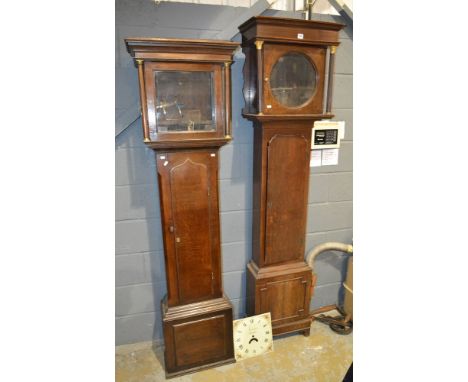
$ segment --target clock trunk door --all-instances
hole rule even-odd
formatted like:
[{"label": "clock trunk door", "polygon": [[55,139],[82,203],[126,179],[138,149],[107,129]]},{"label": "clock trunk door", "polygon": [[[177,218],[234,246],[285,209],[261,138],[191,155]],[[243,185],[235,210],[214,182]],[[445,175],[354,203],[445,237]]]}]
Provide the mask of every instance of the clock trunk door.
[{"label": "clock trunk door", "polygon": [[160,193],[167,196],[163,204],[163,217],[168,233],[165,243],[167,262],[167,271],[174,274],[176,282],[168,286],[169,292],[169,300],[179,304],[190,303],[210,298],[220,297],[220,264],[219,260],[220,252],[217,180],[217,154],[211,150],[197,152],[176,152],[157,156],[159,173],[166,179],[162,181],[171,192]]},{"label": "clock trunk door", "polygon": [[304,257],[305,229],[307,213],[308,175],[309,168],[303,164],[308,163],[310,154],[309,148],[310,142],[303,134],[274,134],[269,141],[267,152],[267,184],[266,207],[266,232],[264,265],[272,265],[292,261],[300,260]]}]

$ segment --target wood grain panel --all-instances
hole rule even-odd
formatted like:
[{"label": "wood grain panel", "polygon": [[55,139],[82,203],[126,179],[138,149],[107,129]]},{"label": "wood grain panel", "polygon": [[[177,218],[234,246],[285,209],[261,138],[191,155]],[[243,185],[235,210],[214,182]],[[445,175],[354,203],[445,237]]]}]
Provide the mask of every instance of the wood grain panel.
[{"label": "wood grain panel", "polygon": [[308,166],[305,166],[305,159],[309,154],[308,140],[304,136],[276,134],[272,137],[268,144],[267,175],[267,197],[265,255],[265,264],[269,265],[292,260],[298,260],[303,257],[304,243],[304,230],[307,212],[305,208],[307,194],[306,190],[308,177]]},{"label": "wood grain panel", "polygon": [[260,297],[262,301],[261,305],[263,310],[271,312],[272,323],[293,319],[302,316],[305,310],[306,284],[303,277],[298,277],[290,279],[268,282],[264,288],[261,288],[261,292]]},{"label": "wood grain panel", "polygon": [[212,280],[213,276],[213,268],[211,252],[209,185],[208,166],[204,163],[196,163],[187,158],[183,163],[172,168],[170,172],[170,182],[172,194],[172,207],[174,222],[174,235],[176,254],[179,294],[180,303],[185,303],[212,296],[213,292]]},{"label": "wood grain panel", "polygon": [[195,321],[174,325],[174,340],[176,344],[176,362],[178,367],[193,365],[208,359],[214,359],[226,357],[226,322],[224,314]]}]

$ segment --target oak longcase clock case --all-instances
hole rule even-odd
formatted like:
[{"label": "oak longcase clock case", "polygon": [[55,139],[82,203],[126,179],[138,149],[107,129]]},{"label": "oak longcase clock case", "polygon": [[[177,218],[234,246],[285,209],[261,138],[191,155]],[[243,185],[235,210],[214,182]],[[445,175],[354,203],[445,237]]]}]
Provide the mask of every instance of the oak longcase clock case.
[{"label": "oak longcase clock case", "polygon": [[245,57],[243,90],[245,101],[243,116],[253,122],[254,134],[252,254],[252,259],[247,267],[247,311],[249,315],[271,312],[273,335],[298,331],[308,335],[311,322],[309,307],[313,290],[312,270],[304,261],[309,179],[309,165],[311,146],[311,133],[315,120],[334,117],[331,113],[335,52],[339,42],[339,32],[345,25],[334,23],[260,16],[251,18],[239,27],[242,37],[242,47]]},{"label": "oak longcase clock case", "polygon": [[190,40],[147,38],[131,38],[126,40],[128,51],[134,58],[138,68],[144,137],[145,143],[155,151],[159,186],[167,287],[167,295],[161,303],[165,348],[166,376],[170,377],[203,368],[234,361],[232,330],[232,307],[222,290],[218,182],[218,149],[231,140],[231,98],[230,66],[237,43],[214,40]]}]

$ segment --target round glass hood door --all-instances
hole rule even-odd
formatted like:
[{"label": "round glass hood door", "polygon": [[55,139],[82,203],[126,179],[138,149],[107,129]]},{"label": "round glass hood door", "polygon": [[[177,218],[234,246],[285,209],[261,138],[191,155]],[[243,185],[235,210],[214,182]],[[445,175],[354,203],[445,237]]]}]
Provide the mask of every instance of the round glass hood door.
[{"label": "round glass hood door", "polygon": [[274,98],[283,106],[291,108],[298,107],[307,103],[313,96],[316,86],[316,71],[313,65],[305,55],[300,53],[291,52],[280,57],[273,67],[270,77],[270,88]]}]

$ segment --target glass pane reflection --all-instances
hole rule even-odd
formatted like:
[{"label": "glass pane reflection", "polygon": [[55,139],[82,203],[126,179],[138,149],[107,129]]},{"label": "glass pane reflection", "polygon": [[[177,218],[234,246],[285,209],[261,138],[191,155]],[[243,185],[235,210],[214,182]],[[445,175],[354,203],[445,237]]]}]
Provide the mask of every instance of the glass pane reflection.
[{"label": "glass pane reflection", "polygon": [[288,107],[297,107],[302,105],[309,101],[313,95],[316,85],[316,72],[313,65],[305,55],[298,53],[287,53],[278,59],[271,72],[270,81],[270,88],[275,99],[282,105]]},{"label": "glass pane reflection", "polygon": [[158,132],[193,132],[214,131],[216,128],[213,81],[213,72],[193,71],[155,71],[156,100],[156,123]]}]

